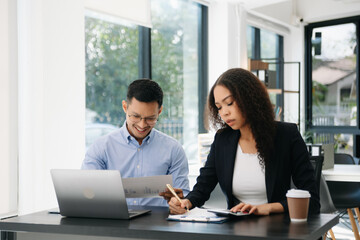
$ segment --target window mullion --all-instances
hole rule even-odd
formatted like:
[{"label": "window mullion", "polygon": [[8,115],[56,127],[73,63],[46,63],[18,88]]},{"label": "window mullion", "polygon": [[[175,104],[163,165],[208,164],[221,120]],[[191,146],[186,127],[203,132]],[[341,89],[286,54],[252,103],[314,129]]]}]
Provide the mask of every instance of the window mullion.
[{"label": "window mullion", "polygon": [[198,78],[198,82],[199,106],[198,104],[199,112],[199,123],[198,133],[206,133],[207,131],[204,125],[204,113],[206,104],[208,88],[208,66],[207,62],[208,58],[208,8],[204,6],[201,6],[200,12],[200,22],[198,30],[199,37],[198,44],[198,54],[199,58],[198,65],[198,72],[199,76]]},{"label": "window mullion", "polygon": [[147,78],[151,79],[152,76],[151,71],[151,29],[146,27],[140,26],[139,27],[139,59],[138,64],[139,74],[139,78]]}]

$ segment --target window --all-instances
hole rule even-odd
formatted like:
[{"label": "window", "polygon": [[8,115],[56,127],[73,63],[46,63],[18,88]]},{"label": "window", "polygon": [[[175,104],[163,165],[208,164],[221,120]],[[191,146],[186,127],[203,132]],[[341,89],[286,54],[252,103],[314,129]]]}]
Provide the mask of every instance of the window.
[{"label": "window", "polygon": [[274,59],[283,58],[283,37],[273,32],[248,25],[247,28],[247,39],[248,57],[252,59]]},{"label": "window", "polygon": [[207,52],[206,20],[207,8],[191,1],[175,0],[176,1],[159,0],[151,2],[152,20],[152,29],[131,24],[127,22],[90,12],[85,19],[86,47],[86,108],[88,128],[86,133],[91,141],[95,138],[94,134],[102,135],[104,131],[94,131],[90,126],[97,122],[97,127],[102,124],[108,128],[112,126],[121,126],[126,118],[120,103],[126,98],[127,86],[135,79],[146,77],[158,82],[164,92],[163,111],[155,128],[177,139],[183,146],[190,162],[197,162],[197,134],[204,132],[203,115],[206,100],[207,86],[207,60],[203,52]]},{"label": "window", "polygon": [[[269,75],[274,76],[276,87],[272,88],[282,88],[284,80],[283,79],[283,38],[282,36],[267,30],[261,29],[251,26],[247,26],[247,37],[248,53],[248,57],[254,60],[261,60],[265,62],[269,62]],[[283,110],[283,96],[276,93],[269,92],[270,99],[274,106],[274,110],[276,115],[280,115],[279,118],[283,119],[284,114],[278,114]],[[259,72],[258,77],[259,75],[260,80],[264,80],[265,77],[263,72]]]},{"label": "window", "polygon": [[86,75],[86,120],[87,124],[94,123],[110,124],[118,126],[124,122],[125,118],[122,108],[122,100],[126,99],[127,87],[132,81],[138,78],[139,32],[138,26],[130,24],[124,21],[110,22],[105,20],[98,15],[89,16],[85,17]]},{"label": "window", "polygon": [[151,30],[151,42],[152,78],[160,83],[164,92],[164,109],[157,127],[162,131],[178,139],[183,145],[189,158],[195,159],[197,155],[197,135],[199,132],[199,125],[198,120],[201,115],[199,108],[199,97],[192,97],[197,96],[202,83],[199,83],[199,51],[200,45],[199,41],[201,37],[198,33],[201,23],[198,19],[201,15],[201,5],[186,1],[178,1],[158,0],[152,2],[152,19],[153,27]]},{"label": "window", "polygon": [[279,43],[278,39],[280,36],[272,32],[265,30],[260,30],[260,45],[261,51],[260,49],[261,57],[262,58],[278,58],[280,54],[279,51],[279,46],[278,48]]},{"label": "window", "polygon": [[355,51],[356,41],[356,25],[352,23],[314,28],[311,40],[314,46],[312,49],[312,81],[314,94],[312,96],[312,124],[315,126],[356,126],[356,114],[357,110],[356,97],[356,55]]},{"label": "window", "polygon": [[248,58],[253,59],[254,59],[256,54],[255,51],[255,27],[247,26],[247,54]]},{"label": "window", "polygon": [[356,153],[355,144],[355,136],[359,134],[358,113],[359,100],[358,93],[358,78],[359,74],[357,68],[359,60],[358,48],[359,34],[356,30],[360,22],[360,17],[349,18],[310,24],[306,27],[306,63],[307,103],[308,109],[306,113],[307,125],[307,129],[314,133],[312,137],[313,143],[334,143],[336,152],[344,152],[356,156],[360,156]]}]

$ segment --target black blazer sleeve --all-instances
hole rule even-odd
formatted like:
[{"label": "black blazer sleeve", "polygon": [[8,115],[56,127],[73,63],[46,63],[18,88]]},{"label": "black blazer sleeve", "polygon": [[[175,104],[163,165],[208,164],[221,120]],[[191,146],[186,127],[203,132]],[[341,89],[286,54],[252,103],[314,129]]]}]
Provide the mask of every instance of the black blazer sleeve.
[{"label": "black blazer sleeve", "polygon": [[208,156],[206,161],[205,166],[200,169],[200,174],[197,178],[197,182],[192,190],[186,197],[192,203],[193,207],[199,207],[203,205],[209,198],[211,193],[216,186],[218,182],[215,165],[215,152],[217,136],[216,134],[214,140],[211,145],[210,152]]},{"label": "black blazer sleeve", "polygon": [[[293,157],[292,167],[291,165],[292,173],[292,178],[294,183],[297,188],[309,191],[311,195],[309,210],[309,213],[320,213],[320,206],[319,191],[317,188],[314,170],[309,159],[309,154],[305,143],[296,126],[292,126],[295,127],[293,132],[292,143],[293,149],[292,153]],[[287,202],[286,205],[287,208]]]},{"label": "black blazer sleeve", "polygon": [[227,200],[228,209],[234,205],[234,198],[232,192],[232,183],[234,164],[238,142],[240,135],[240,131],[235,131],[230,128],[219,130],[216,134],[209,153],[205,166],[200,169],[200,174],[197,179],[197,182],[192,191],[185,197],[190,200],[193,206],[199,207],[203,205],[205,201],[209,199],[211,193],[218,183]]},{"label": "black blazer sleeve", "polygon": [[280,202],[284,208],[285,212],[287,212],[288,208],[286,196],[286,192],[291,188],[290,184],[291,178],[298,189],[306,190],[310,192],[311,196],[309,209],[309,213],[320,213],[320,207],[318,189],[317,190],[314,174],[314,170],[309,160],[309,154],[306,145],[295,124],[281,122],[277,122],[277,129],[274,144],[274,151],[270,160],[270,162],[266,167],[266,181],[268,200],[270,202]]}]

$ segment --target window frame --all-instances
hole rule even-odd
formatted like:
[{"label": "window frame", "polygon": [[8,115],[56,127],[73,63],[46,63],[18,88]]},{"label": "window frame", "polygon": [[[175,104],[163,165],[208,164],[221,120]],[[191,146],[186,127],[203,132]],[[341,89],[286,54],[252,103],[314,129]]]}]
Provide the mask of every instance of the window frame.
[{"label": "window frame", "polygon": [[[208,85],[208,7],[197,3],[200,7],[198,34],[199,38],[198,39],[198,54],[199,58],[198,65],[198,108],[199,112],[198,129],[198,133],[207,133],[205,122],[205,117],[204,117],[207,99]],[[138,72],[139,78],[148,78],[152,79],[152,72],[151,49],[151,28],[146,27],[142,26],[138,26],[139,30],[139,59],[138,64],[139,74]]]},{"label": "window frame", "polygon": [[[304,30],[305,44],[305,103],[306,108],[305,111],[305,127],[306,131],[310,131],[315,133],[344,134],[353,134],[353,155],[359,158],[360,154],[360,148],[357,147],[357,143],[360,142],[360,101],[359,78],[360,72],[359,70],[360,54],[359,48],[360,44],[360,16],[353,16],[355,17],[350,17],[319,22],[311,23],[306,26]],[[312,36],[312,32],[315,28],[331,26],[343,24],[348,24],[346,23],[351,23],[355,24],[356,28],[356,34],[357,38],[356,41],[357,45],[356,52],[356,62],[357,60],[356,69],[356,89],[357,117],[357,126],[313,126],[312,121],[312,103],[312,57],[312,44],[311,40]]]}]

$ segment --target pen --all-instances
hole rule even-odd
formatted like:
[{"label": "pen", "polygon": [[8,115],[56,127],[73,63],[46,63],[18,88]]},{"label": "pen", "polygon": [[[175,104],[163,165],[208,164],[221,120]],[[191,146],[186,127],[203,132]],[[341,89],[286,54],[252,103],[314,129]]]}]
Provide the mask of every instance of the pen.
[{"label": "pen", "polygon": [[[177,200],[181,203],[181,199],[179,197],[176,193],[172,186],[170,184],[166,184],[167,187]],[[188,208],[185,206],[185,209],[189,212]]]}]

